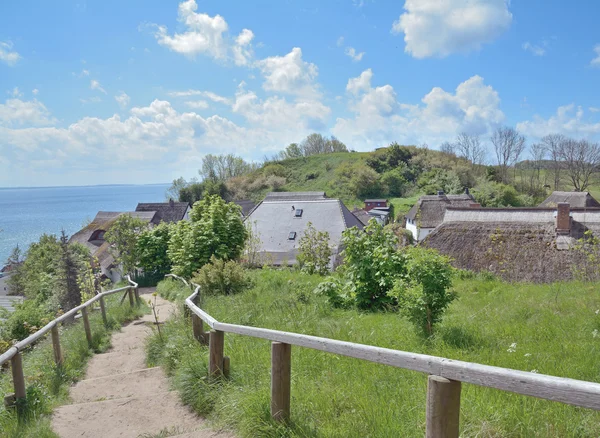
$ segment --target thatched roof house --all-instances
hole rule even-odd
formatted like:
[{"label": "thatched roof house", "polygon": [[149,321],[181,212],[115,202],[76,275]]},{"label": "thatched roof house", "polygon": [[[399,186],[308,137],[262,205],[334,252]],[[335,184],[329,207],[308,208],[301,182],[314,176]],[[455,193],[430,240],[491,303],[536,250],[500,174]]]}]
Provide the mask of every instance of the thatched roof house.
[{"label": "thatched roof house", "polygon": [[568,204],[561,204],[556,208],[449,208],[441,225],[434,230],[422,244],[427,247],[433,248],[453,258],[453,263],[456,267],[476,271],[490,271],[509,281],[549,282],[573,279],[574,271],[586,266],[586,259],[583,253],[575,249],[577,242],[588,230],[600,236],[600,209],[570,209]]},{"label": "thatched roof house", "polygon": [[186,202],[176,202],[170,199],[169,202],[161,203],[138,203],[135,212],[142,212],[155,213],[151,222],[155,225],[161,222],[175,223],[189,218],[190,205]]},{"label": "thatched roof house", "polygon": [[406,228],[412,232],[415,241],[421,241],[439,225],[443,222],[444,215],[448,207],[469,207],[476,204],[476,202],[472,195],[467,193],[455,195],[447,195],[442,192],[438,192],[438,195],[432,195],[422,196],[414,206],[409,211],[406,216]]},{"label": "thatched roof house", "polygon": [[566,203],[570,204],[571,208],[600,208],[600,202],[593,198],[589,192],[576,192],[554,191],[550,196],[539,205],[539,207],[552,208],[556,208],[559,203]]},{"label": "thatched roof house", "polygon": [[309,222],[319,231],[325,231],[329,233],[330,245],[333,250],[332,264],[340,251],[341,234],[344,230],[355,226],[362,230],[363,225],[340,200],[327,198],[324,192],[277,192],[268,194],[251,212],[246,219],[250,223],[260,239],[260,245],[259,252],[264,260],[277,265],[295,263],[300,241]]}]

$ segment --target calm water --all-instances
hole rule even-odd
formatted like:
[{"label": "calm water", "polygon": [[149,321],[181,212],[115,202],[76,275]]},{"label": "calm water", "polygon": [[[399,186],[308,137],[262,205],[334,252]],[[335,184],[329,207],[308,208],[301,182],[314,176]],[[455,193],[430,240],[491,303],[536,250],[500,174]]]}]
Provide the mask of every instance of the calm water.
[{"label": "calm water", "polygon": [[33,242],[37,241],[42,233],[60,234],[62,228],[70,235],[78,231],[87,220],[92,220],[98,211],[134,211],[138,202],[161,202],[165,200],[165,192],[169,186],[168,184],[157,184],[155,185],[125,185],[70,187],[32,188],[0,188],[0,259],[0,267],[3,266],[11,251],[18,243],[24,250]]}]

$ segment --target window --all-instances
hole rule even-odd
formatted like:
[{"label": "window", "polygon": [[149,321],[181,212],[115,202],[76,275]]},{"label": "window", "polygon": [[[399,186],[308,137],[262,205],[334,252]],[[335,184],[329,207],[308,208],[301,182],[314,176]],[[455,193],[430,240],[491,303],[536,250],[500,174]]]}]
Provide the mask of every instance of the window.
[{"label": "window", "polygon": [[296,232],[292,232],[294,231],[290,232],[288,236],[288,240],[295,240],[296,236]]},{"label": "window", "polygon": [[303,211],[303,209],[296,209],[295,212],[295,217],[299,217],[298,218],[302,217]]}]

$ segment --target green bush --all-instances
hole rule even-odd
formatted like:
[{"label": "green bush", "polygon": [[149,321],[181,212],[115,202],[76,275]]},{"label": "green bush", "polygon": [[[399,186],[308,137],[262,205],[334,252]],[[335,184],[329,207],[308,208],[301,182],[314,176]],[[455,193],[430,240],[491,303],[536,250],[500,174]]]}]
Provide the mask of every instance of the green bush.
[{"label": "green bush", "polygon": [[330,241],[328,232],[317,231],[314,227],[311,222],[308,222],[307,227],[302,237],[299,242],[299,251],[297,259],[302,271],[309,274],[313,274],[326,275],[329,271],[332,253],[329,242]]},{"label": "green bush", "polygon": [[21,303],[16,304],[14,312],[10,313],[6,319],[0,323],[0,339],[10,343],[11,341],[24,339],[41,328],[53,319],[52,314],[43,306],[34,300],[26,300]]},{"label": "green bush", "polygon": [[249,278],[241,265],[234,261],[225,261],[212,256],[209,263],[204,266],[197,272],[192,281],[201,286],[202,291],[207,294],[232,295],[240,292],[247,288],[250,284]]}]

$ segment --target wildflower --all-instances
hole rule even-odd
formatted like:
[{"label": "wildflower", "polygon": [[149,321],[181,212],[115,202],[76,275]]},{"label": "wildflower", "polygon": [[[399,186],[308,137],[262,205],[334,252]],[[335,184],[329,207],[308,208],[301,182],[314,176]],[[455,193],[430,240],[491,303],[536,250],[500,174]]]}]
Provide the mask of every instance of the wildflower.
[{"label": "wildflower", "polygon": [[595,312],[596,315],[600,314],[600,309],[597,309]]},{"label": "wildflower", "polygon": [[507,352],[512,353],[516,352],[517,343],[512,343],[508,349],[507,348]]},{"label": "wildflower", "polygon": [[599,333],[597,329],[594,329],[592,333],[592,334],[594,338],[598,337]]},{"label": "wildflower", "polygon": [[524,354],[524,357],[530,357],[531,355],[531,353],[528,353]]},{"label": "wildflower", "polygon": [[536,369],[531,370],[532,373],[536,373],[540,372]]}]

